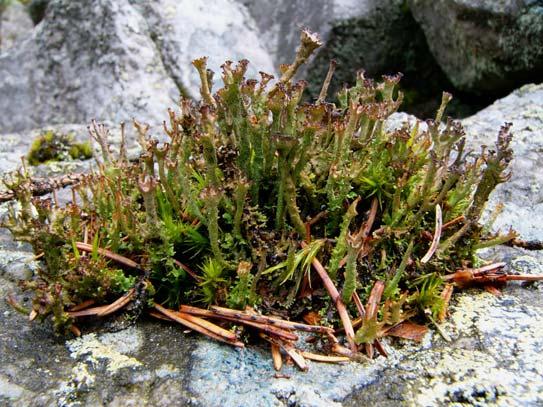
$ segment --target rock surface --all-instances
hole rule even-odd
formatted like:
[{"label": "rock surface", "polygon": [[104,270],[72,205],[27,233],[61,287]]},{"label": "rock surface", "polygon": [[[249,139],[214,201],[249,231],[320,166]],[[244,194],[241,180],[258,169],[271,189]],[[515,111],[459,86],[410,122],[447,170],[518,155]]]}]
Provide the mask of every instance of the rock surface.
[{"label": "rock surface", "polygon": [[375,8],[377,0],[283,0],[272,2],[264,0],[236,0],[246,7],[254,19],[261,34],[263,41],[270,53],[276,66],[285,63],[291,63],[294,58],[295,52],[299,42],[300,29],[305,27],[319,34],[323,40],[327,40],[334,25],[340,20],[367,15]]},{"label": "rock surface", "polygon": [[[502,406],[513,405],[534,406],[543,404],[543,353],[543,283],[538,283],[525,287],[512,283],[499,298],[478,290],[455,295],[451,309],[451,317],[441,328],[452,340],[448,343],[433,329],[421,344],[395,340],[385,343],[390,358],[361,363],[352,362],[342,366],[311,363],[309,373],[302,373],[288,365],[283,370],[290,378],[275,378],[268,350],[254,345],[240,351],[184,332],[181,327],[145,320],[116,332],[88,328],[82,338],[64,340],[53,336],[47,324],[32,324],[11,309],[4,301],[0,301],[0,405],[13,406],[148,405],[157,406],[180,405],[211,406],[337,406],[376,405],[385,406],[412,405],[479,405]],[[532,165],[543,153],[537,143],[532,149],[535,155],[522,156],[539,133],[532,116],[541,118],[540,112],[528,108],[540,101],[541,87],[533,85],[521,89],[467,121],[468,134],[479,134],[475,140],[493,139],[502,120],[515,120],[522,124],[524,138],[516,140],[526,142],[525,150],[517,150],[516,164]],[[6,230],[0,230],[0,299],[16,289],[17,280],[32,274],[36,265],[27,246],[14,242]],[[483,257],[492,261],[505,260],[511,271],[522,273],[543,273],[543,252],[503,247],[480,253]],[[19,135],[4,136],[0,154],[1,172],[11,169],[29,146],[32,137]],[[44,173],[82,169],[91,165],[89,161],[38,167],[38,171]],[[515,227],[521,231],[533,221],[533,216],[515,219]],[[519,191],[525,191],[520,183],[530,181],[521,173],[522,178],[512,182]],[[82,135],[84,128],[76,126],[61,126]],[[518,198],[514,195],[504,195],[506,206]],[[509,217],[507,208],[501,217]],[[536,199],[533,194],[526,199]]]},{"label": "rock surface", "polygon": [[142,14],[147,20],[152,39],[156,44],[167,72],[180,88],[193,97],[198,97],[199,93],[200,81],[196,70],[192,68],[191,61],[202,56],[208,56],[208,67],[216,72],[215,81],[220,81],[220,66],[227,60],[237,61],[247,58],[250,62],[247,77],[258,77],[259,70],[275,75],[275,65],[265,46],[252,18],[246,8],[232,0],[215,0],[211,2],[206,0],[159,0],[154,2],[142,1],[132,1],[133,4],[139,5]]},{"label": "rock surface", "polygon": [[5,12],[0,15],[1,22],[0,39],[0,53],[12,47],[17,42],[21,40],[30,34],[33,28],[33,24],[31,19],[24,6],[20,2],[16,2],[9,5]]},{"label": "rock surface", "polygon": [[543,78],[543,48],[542,44],[543,32],[543,2],[539,0],[477,0],[410,0],[409,5],[415,18],[424,30],[429,46],[438,63],[455,86],[462,90],[481,94],[485,93],[504,94],[524,83],[528,80],[540,82]]},{"label": "rock surface", "polygon": [[87,123],[95,116],[98,120],[127,121],[136,116],[141,120],[160,123],[166,108],[174,103],[178,96],[178,89],[166,73],[158,52],[150,39],[147,24],[143,18],[127,0],[102,0],[90,2],[76,2],[64,0],[50,2],[46,18],[34,31],[31,37],[16,48],[0,56],[0,71],[4,72],[0,80],[0,131],[5,132],[61,123]]}]

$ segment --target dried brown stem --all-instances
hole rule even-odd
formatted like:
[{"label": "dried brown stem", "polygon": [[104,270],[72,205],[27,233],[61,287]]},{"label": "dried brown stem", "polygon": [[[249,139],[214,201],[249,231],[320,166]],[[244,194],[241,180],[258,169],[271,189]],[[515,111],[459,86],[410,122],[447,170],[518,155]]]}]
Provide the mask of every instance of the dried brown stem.
[{"label": "dried brown stem", "polygon": [[192,322],[206,329],[211,332],[215,333],[231,341],[237,340],[236,334],[232,332],[210,322],[198,317],[186,313],[178,312],[177,313],[178,316],[190,322]]},{"label": "dried brown stem", "polygon": [[461,215],[457,217],[444,224],[443,223],[442,230],[445,230],[458,223],[464,222],[466,218],[465,217],[464,215]]},{"label": "dried brown stem", "polygon": [[[379,306],[385,286],[383,281],[378,280],[375,283],[371,291],[367,302],[366,309],[366,315],[365,320],[368,321],[377,319],[377,315],[379,308]],[[365,344],[365,349],[368,356],[371,360],[373,357],[373,346],[370,342]]]},{"label": "dried brown stem", "polygon": [[173,259],[173,261],[176,265],[182,269],[194,279],[199,282],[203,281],[202,280],[202,278],[196,274],[193,270],[183,263],[175,259]]},{"label": "dried brown stem", "polygon": [[[140,268],[139,264],[134,261],[123,256],[112,252],[108,249],[98,248],[97,251],[99,254],[107,258],[125,266],[139,270]],[[76,242],[77,249],[85,252],[92,253],[93,251],[93,245],[81,242]]]},{"label": "dried brown stem", "polygon": [[90,316],[96,316],[107,307],[109,306],[107,305],[103,306],[99,306],[90,308],[88,308],[78,311],[67,311],[67,313],[70,317],[75,318],[85,317]]},{"label": "dried brown stem", "polygon": [[531,282],[536,281],[543,281],[543,275],[530,275],[523,274],[519,275],[506,275],[506,280],[511,281],[527,281]]},{"label": "dried brown stem", "polygon": [[282,356],[280,352],[280,348],[277,344],[271,343],[271,351],[274,368],[276,371],[280,371],[282,367],[283,362],[282,360]]},{"label": "dried brown stem", "polygon": [[69,328],[72,333],[77,337],[79,337],[81,336],[81,332],[79,328],[75,325],[73,323]]},{"label": "dried brown stem", "polygon": [[290,344],[274,338],[268,336],[260,332],[261,337],[269,342],[278,346],[286,352],[287,354],[302,371],[308,371],[308,366],[305,359],[302,355],[294,346]]},{"label": "dried brown stem", "polygon": [[70,308],[69,311],[75,312],[73,311],[79,311],[87,308],[95,304],[95,300],[91,299],[84,301]]},{"label": "dried brown stem", "polygon": [[148,311],[148,314],[153,317],[157,319],[163,320],[166,321],[172,322],[172,320],[166,316],[158,312],[154,311]]},{"label": "dried brown stem", "polygon": [[244,344],[241,342],[236,340],[232,340],[227,337],[223,336],[211,331],[200,325],[188,320],[182,316],[185,314],[181,314],[172,310],[167,309],[158,304],[154,304],[154,308],[172,320],[181,324],[193,330],[211,338],[219,341],[224,342],[237,347],[244,347]]},{"label": "dried brown stem", "polygon": [[324,103],[327,96],[328,90],[330,84],[335,70],[337,65],[336,59],[332,59],[330,62],[328,71],[324,81],[316,103],[320,104]]},{"label": "dried brown stem", "polygon": [[[312,261],[312,265],[317,272],[336,307],[345,330],[347,340],[349,343],[350,347],[353,352],[357,352],[357,346],[354,340],[354,336],[355,336],[351,321],[344,303],[343,302],[338,291],[320,261],[315,257]],[[307,245],[302,241],[302,248]]]},{"label": "dried brown stem", "polygon": [[474,269],[465,269],[459,270],[454,273],[443,276],[442,279],[445,281],[453,281],[459,284],[465,284],[473,281],[475,277],[499,270],[505,267],[506,263],[502,262],[492,264]]},{"label": "dried brown stem", "polygon": [[449,304],[451,299],[454,288],[452,284],[446,284],[441,294],[441,298],[443,299],[444,303],[443,307],[439,313],[438,317],[438,321],[444,321],[447,315],[448,309]]},{"label": "dried brown stem", "polygon": [[[76,184],[82,181],[86,175],[81,173],[72,173],[74,174],[69,174],[58,177],[48,178],[30,178],[30,190],[33,196],[42,196],[52,192],[55,190],[64,188],[68,186]],[[16,198],[14,193],[11,191],[8,191],[0,193],[0,202],[5,202],[10,201]]]},{"label": "dried brown stem", "polygon": [[[365,316],[365,310],[360,298],[356,291],[354,291],[352,297],[353,301],[355,304],[361,318],[364,318]],[[354,320],[353,322],[353,329],[354,327]]]},{"label": "dried brown stem", "polygon": [[333,329],[327,327],[310,325],[280,319],[272,317],[246,313],[247,312],[233,310],[226,308],[216,306],[212,306],[210,310],[218,315],[235,318],[238,320],[242,320],[275,326],[280,328],[297,330],[311,332],[317,332],[324,333],[333,332]]},{"label": "dried brown stem", "polygon": [[130,289],[127,293],[112,303],[108,305],[96,314],[97,316],[101,317],[106,316],[113,313],[127,305],[133,298],[135,293],[135,289]]},{"label": "dried brown stem", "polygon": [[329,356],[311,353],[310,352],[302,351],[301,353],[304,358],[315,361],[319,362],[330,363],[345,363],[350,361],[351,359],[349,357],[341,356]]},{"label": "dried brown stem", "polygon": [[[359,259],[363,254],[366,249],[366,241],[368,238],[376,218],[378,207],[378,202],[377,198],[373,198],[371,208],[369,213],[368,218],[364,224],[360,228],[358,232],[356,232],[353,238],[354,243],[360,246],[358,253]],[[347,255],[339,262],[338,268],[340,269],[346,264],[347,260]]]}]

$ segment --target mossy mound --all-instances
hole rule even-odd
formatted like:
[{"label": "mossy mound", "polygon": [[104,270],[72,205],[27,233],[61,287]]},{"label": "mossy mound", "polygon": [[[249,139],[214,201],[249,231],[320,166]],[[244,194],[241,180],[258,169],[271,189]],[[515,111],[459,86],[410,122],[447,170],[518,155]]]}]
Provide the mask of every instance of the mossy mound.
[{"label": "mossy mound", "polygon": [[[32,197],[32,181],[23,170],[6,183],[19,201],[3,224],[20,240],[29,242],[44,263],[35,279],[21,283],[23,288],[33,293],[32,316],[44,319],[51,315],[58,331],[74,328],[74,320],[88,315],[103,316],[129,303],[140,312],[151,306],[162,313],[159,317],[174,320],[239,347],[239,333],[213,328],[201,318],[223,318],[227,321],[244,321],[265,329],[267,339],[282,346],[294,360],[289,327],[320,331],[333,338],[333,329],[341,319],[352,353],[362,344],[371,356],[376,340],[409,319],[418,317],[432,321],[443,318],[451,291],[451,272],[478,266],[475,250],[512,239],[515,235],[493,236],[478,224],[485,203],[495,186],[507,179],[506,168],[511,158],[509,126],[502,127],[494,150],[483,149],[479,154],[464,151],[464,133],[460,124],[451,120],[441,123],[450,96],[446,93],[434,120],[387,132],[384,121],[401,105],[402,93],[394,91],[400,76],[384,77],[380,84],[359,75],[354,86],[339,92],[337,105],[326,102],[328,79],[315,103],[301,103],[306,82],[292,82],[295,72],[321,43],[316,36],[304,31],[294,63],[282,67],[282,76],[272,85],[270,75],[262,73],[260,81],[245,78],[248,61],[223,64],[223,87],[212,94],[212,72],[207,70],[205,57],[192,62],[200,74],[202,101],[182,100],[177,110],[169,110],[169,121],[164,127],[170,141],[162,144],[149,136],[149,127],[134,121],[143,152],[137,161],[127,160],[124,138],[117,155],[111,152],[105,127],[94,124],[90,132],[103,150],[98,169],[73,188],[74,201],[62,207],[52,200]],[[266,313],[288,317],[288,321],[265,317],[252,312],[237,312],[215,306],[243,309],[249,306]],[[355,336],[349,316],[358,314],[360,327]],[[98,304],[94,309],[79,311],[81,304]],[[320,326],[312,328],[292,321],[303,320]],[[211,310],[193,308],[193,304],[211,306]],[[122,294],[112,305],[101,305]]]},{"label": "mossy mound", "polygon": [[70,134],[62,134],[49,130],[37,137],[33,142],[27,156],[28,161],[30,165],[37,165],[53,161],[63,161],[71,159],[79,159],[83,160],[91,158],[93,154],[92,147],[89,142],[81,143],[75,142],[74,136]]}]

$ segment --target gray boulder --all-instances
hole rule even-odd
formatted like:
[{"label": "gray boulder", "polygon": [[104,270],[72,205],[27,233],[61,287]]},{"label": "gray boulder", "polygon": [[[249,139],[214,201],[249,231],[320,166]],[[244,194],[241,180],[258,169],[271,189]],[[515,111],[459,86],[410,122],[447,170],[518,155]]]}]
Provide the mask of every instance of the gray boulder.
[{"label": "gray boulder", "polygon": [[480,94],[491,92],[493,94],[504,94],[524,83],[543,79],[543,1],[537,0],[410,0],[409,5],[414,17],[420,24],[425,33],[431,51],[439,64],[450,80],[458,89]]},{"label": "gray boulder", "polygon": [[3,74],[0,80],[0,131],[28,129],[56,123],[87,123],[92,118],[117,122],[134,118],[159,124],[164,117],[166,108],[174,104],[178,96],[178,89],[165,70],[159,53],[151,39],[146,21],[127,0],[102,0],[90,2],[76,2],[65,0],[56,0],[49,4],[46,18],[34,31],[31,37],[6,53],[0,55],[0,70]]},{"label": "gray boulder", "polygon": [[0,12],[0,53],[12,47],[17,42],[30,35],[33,28],[32,20],[22,4],[18,2],[9,5],[3,13]]},{"label": "gray boulder", "polygon": [[405,66],[406,57],[413,58],[413,44],[424,43],[423,35],[405,8],[403,0],[315,0],[303,0],[271,2],[263,0],[238,0],[248,8],[262,34],[263,40],[277,65],[292,62],[299,39],[300,29],[305,27],[319,34],[325,43],[312,63],[301,71],[301,78],[307,73],[311,84],[310,92],[314,94],[318,92],[314,86],[320,86],[326,73],[329,61],[334,57],[338,62],[338,67],[332,86],[333,92],[344,82],[352,81],[357,70],[364,69],[371,75],[379,74]]},{"label": "gray boulder", "polygon": [[220,66],[227,60],[236,61],[247,58],[250,62],[247,75],[251,77],[258,77],[259,70],[275,75],[275,67],[262,38],[258,33],[255,23],[246,8],[232,0],[187,0],[183,1],[171,0],[143,1],[133,0],[132,3],[137,6],[147,21],[151,36],[160,53],[165,69],[178,86],[181,92],[193,97],[199,97],[200,82],[197,72],[191,65],[191,61],[202,56],[208,56],[208,67],[216,72],[215,81],[220,81]]},{"label": "gray boulder", "polygon": [[274,2],[263,0],[237,0],[241,4],[245,5],[254,19],[261,33],[261,38],[269,51],[276,65],[292,62],[299,42],[300,29],[305,28],[317,33],[326,41],[334,24],[340,20],[368,14],[375,6],[375,0],[293,0],[282,0]]},{"label": "gray boulder", "polygon": [[99,0],[91,2],[76,2],[65,0],[52,0],[48,5],[45,19],[37,26],[30,38],[0,56],[0,71],[4,74],[0,78],[0,132],[28,129],[59,123],[88,123],[91,118],[116,122],[133,118],[159,125],[165,117],[167,107],[175,105],[180,94],[197,97],[199,85],[197,73],[190,63],[192,59],[202,56],[209,56],[209,66],[217,72],[224,60],[248,58],[251,62],[249,76],[256,76],[259,70],[274,73],[272,60],[261,43],[252,19],[245,8],[232,0],[200,1],[185,1],[161,0],[156,2]]}]

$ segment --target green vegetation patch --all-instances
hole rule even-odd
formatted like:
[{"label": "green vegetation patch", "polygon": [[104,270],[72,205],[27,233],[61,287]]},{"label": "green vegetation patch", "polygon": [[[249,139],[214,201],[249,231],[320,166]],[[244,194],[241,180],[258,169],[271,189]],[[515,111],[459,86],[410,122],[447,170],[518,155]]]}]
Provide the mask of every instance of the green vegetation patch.
[{"label": "green vegetation patch", "polygon": [[85,160],[93,157],[92,145],[88,142],[80,143],[75,142],[75,137],[71,134],[62,134],[52,130],[48,130],[36,138],[32,144],[27,157],[29,164],[34,166],[52,161],[64,161],[72,159],[78,159]]},{"label": "green vegetation patch", "polygon": [[[90,131],[103,150],[98,169],[84,177],[73,189],[74,201],[62,206],[50,199],[33,197],[32,180],[22,169],[7,185],[17,199],[2,226],[9,228],[17,240],[30,242],[42,265],[34,279],[20,283],[32,296],[31,320],[51,317],[57,332],[78,331],[85,318],[102,318],[124,308],[176,322],[216,339],[241,347],[247,339],[270,341],[277,368],[281,349],[304,370],[305,359],[316,356],[296,350],[297,329],[322,334],[325,351],[355,357],[361,350],[372,356],[374,348],[384,352],[378,339],[388,334],[419,339],[426,329],[421,323],[442,321],[454,285],[500,282],[502,264],[480,267],[475,250],[515,238],[490,234],[478,222],[492,189],[509,178],[506,169],[511,157],[509,125],[500,129],[495,147],[475,153],[464,150],[464,132],[460,124],[450,119],[441,122],[450,95],[444,94],[436,119],[388,131],[384,121],[399,108],[403,95],[395,90],[400,76],[385,76],[378,84],[358,73],[355,86],[339,91],[337,105],[325,102],[329,77],[315,103],[302,103],[305,81],[292,82],[295,72],[321,43],[315,35],[303,31],[295,62],[282,67],[282,75],[274,84],[270,75],[262,73],[260,80],[245,79],[248,60],[222,65],[223,87],[213,93],[213,76],[203,57],[192,62],[200,74],[202,100],[198,102],[183,98],[163,127],[170,141],[161,143],[149,136],[149,126],[134,122],[142,152],[136,161],[128,161],[123,138],[118,155],[111,152],[105,127],[95,124]],[[346,348],[336,336],[339,328],[345,333]]]}]

